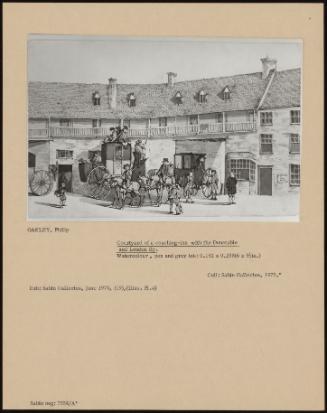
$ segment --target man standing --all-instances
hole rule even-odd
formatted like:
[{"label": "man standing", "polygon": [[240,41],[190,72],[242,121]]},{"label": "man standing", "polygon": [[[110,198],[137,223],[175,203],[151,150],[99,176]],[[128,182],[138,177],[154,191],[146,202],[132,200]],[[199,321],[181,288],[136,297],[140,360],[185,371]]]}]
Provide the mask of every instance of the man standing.
[{"label": "man standing", "polygon": [[187,203],[193,203],[192,196],[194,188],[194,180],[193,173],[191,172],[187,175],[186,180],[186,185],[184,191],[186,200],[185,198],[185,201]]},{"label": "man standing", "polygon": [[126,163],[123,167],[123,174],[122,172],[123,180],[123,184],[127,187],[125,188],[129,188],[129,187],[131,183],[132,175],[132,171],[129,165],[127,164]]},{"label": "man standing", "polygon": [[235,197],[237,184],[237,180],[233,172],[231,172],[229,177],[227,178],[226,183],[227,195],[228,193],[229,201],[232,204],[236,203],[235,202]]},{"label": "man standing", "polygon": [[141,166],[141,162],[146,160],[146,149],[145,145],[142,141],[141,139],[137,139],[134,149],[134,168],[137,168]]},{"label": "man standing", "polygon": [[204,176],[205,172],[205,158],[203,157],[201,157],[198,162],[196,167],[194,171],[194,182],[196,187],[199,188],[203,183]]},{"label": "man standing", "polygon": [[168,158],[164,158],[160,167],[157,173],[157,175],[161,178],[162,182],[165,182],[167,177],[169,176],[169,162]]},{"label": "man standing", "polygon": [[211,184],[212,194],[211,199],[213,200],[217,200],[218,191],[219,185],[219,180],[217,174],[218,173],[214,170],[212,170],[211,173]]}]

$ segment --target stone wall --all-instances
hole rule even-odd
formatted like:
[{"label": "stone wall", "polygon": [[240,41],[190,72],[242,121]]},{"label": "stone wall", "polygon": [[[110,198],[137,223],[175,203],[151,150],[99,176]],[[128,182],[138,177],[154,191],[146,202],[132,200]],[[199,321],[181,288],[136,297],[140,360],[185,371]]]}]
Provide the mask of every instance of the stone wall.
[{"label": "stone wall", "polygon": [[[238,184],[238,189],[242,193],[258,194],[258,166],[272,166],[272,195],[279,195],[290,192],[299,192],[299,187],[290,185],[289,176],[290,164],[300,164],[300,154],[290,154],[290,134],[299,134],[301,139],[301,129],[300,125],[291,125],[290,120],[290,108],[284,109],[273,110],[273,124],[270,126],[260,126],[260,111],[257,117],[257,132],[253,133],[249,133],[229,134],[226,143],[226,154],[230,152],[250,152],[254,154],[256,164],[255,183],[251,184],[243,182]],[[260,134],[272,134],[273,154],[260,154]]]},{"label": "stone wall", "polygon": [[35,155],[35,170],[45,170],[47,171],[50,164],[50,142],[48,141],[43,142],[41,141],[30,141],[28,145],[28,152],[34,155]]},{"label": "stone wall", "polygon": [[[79,168],[79,159],[89,159],[89,151],[93,151],[100,150],[101,146],[102,140],[98,139],[88,139],[56,139],[51,142],[50,157],[50,161],[52,164],[56,164],[57,160],[59,165],[72,165],[72,173],[73,177],[72,182],[72,191],[78,193],[82,193],[84,184],[80,179]],[[69,150],[73,151],[73,158],[64,160],[65,159],[57,159],[57,150]]]},{"label": "stone wall", "polygon": [[146,163],[146,171],[149,171],[151,169],[157,169],[160,167],[163,158],[168,158],[170,162],[174,162],[175,146],[175,141],[170,138],[165,138],[161,139],[149,139],[147,142],[146,154],[148,159]]}]

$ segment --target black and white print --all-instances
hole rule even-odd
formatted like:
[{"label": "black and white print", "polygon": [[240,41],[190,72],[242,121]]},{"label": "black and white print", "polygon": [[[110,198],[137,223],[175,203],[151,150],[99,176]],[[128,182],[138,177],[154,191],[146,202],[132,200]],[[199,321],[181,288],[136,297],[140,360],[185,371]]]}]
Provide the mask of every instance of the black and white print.
[{"label": "black and white print", "polygon": [[301,179],[301,88],[302,42],[294,40],[275,39],[119,38],[111,37],[30,35],[28,41],[28,217],[32,220],[201,220],[224,221],[255,220],[269,221],[298,220]]}]

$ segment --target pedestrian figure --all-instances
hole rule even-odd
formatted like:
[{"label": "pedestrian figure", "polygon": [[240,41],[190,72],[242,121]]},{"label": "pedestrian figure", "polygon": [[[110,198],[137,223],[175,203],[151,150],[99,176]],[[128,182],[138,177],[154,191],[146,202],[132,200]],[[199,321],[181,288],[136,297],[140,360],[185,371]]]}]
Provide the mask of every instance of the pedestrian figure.
[{"label": "pedestrian figure", "polygon": [[182,214],[183,212],[182,204],[181,204],[179,191],[181,187],[177,184],[173,183],[168,187],[168,197],[170,208],[169,214],[173,214],[174,204],[175,206],[176,215]]},{"label": "pedestrian figure", "polygon": [[233,172],[231,172],[229,177],[227,178],[226,183],[227,195],[228,193],[229,201],[232,204],[236,203],[235,202],[235,197],[237,185],[237,180]]},{"label": "pedestrian figure", "polygon": [[124,183],[123,184],[123,179],[119,177],[118,177],[113,180],[113,181],[111,185],[113,189],[114,195],[112,206],[117,209],[122,209],[124,206],[125,199],[126,193],[126,187]]},{"label": "pedestrian figure", "polygon": [[126,164],[123,167],[123,171],[122,175],[123,179],[123,183],[127,189],[130,186],[131,182],[132,175],[132,171],[130,167],[130,165]]},{"label": "pedestrian figure", "polygon": [[170,167],[169,166],[169,162],[168,158],[164,158],[162,161],[162,163],[157,173],[161,180],[161,182],[165,183],[166,180],[169,175],[169,171]]},{"label": "pedestrian figure", "polygon": [[60,204],[60,208],[64,208],[62,207],[66,205],[66,186],[64,182],[61,182],[58,189],[55,192],[55,194],[58,198],[59,196]]},{"label": "pedestrian figure", "polygon": [[169,162],[168,167],[167,173],[167,177],[170,178],[173,183],[175,183],[175,179],[174,172],[175,174],[174,164],[171,162]]},{"label": "pedestrian figure", "polygon": [[194,177],[192,172],[191,172],[187,175],[186,180],[186,185],[184,190],[185,192],[185,202],[188,203],[192,203],[194,202],[192,198],[193,191],[195,186],[194,181]]},{"label": "pedestrian figure", "polygon": [[205,159],[206,158],[202,157],[198,160],[195,170],[194,168],[194,181],[196,188],[200,188],[203,182],[204,177],[205,173]]},{"label": "pedestrian figure", "polygon": [[211,199],[213,200],[217,200],[218,190],[219,180],[217,174],[218,173],[214,170],[211,170],[211,186],[212,192]]},{"label": "pedestrian figure", "polygon": [[145,162],[146,160],[146,148],[145,143],[143,143],[141,139],[137,139],[137,140],[134,147],[134,163],[133,167],[136,168],[136,167],[140,167],[142,161]]}]

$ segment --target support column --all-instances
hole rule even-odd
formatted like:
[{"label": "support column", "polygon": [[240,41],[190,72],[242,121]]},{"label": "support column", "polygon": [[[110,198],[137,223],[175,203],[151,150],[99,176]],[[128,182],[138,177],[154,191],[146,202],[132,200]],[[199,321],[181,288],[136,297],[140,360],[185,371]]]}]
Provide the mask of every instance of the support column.
[{"label": "support column", "polygon": [[225,175],[226,167],[226,139],[222,140],[220,145],[219,152],[220,163],[221,165],[219,172],[220,176],[221,187],[220,189],[222,194],[224,194],[225,190],[225,183],[226,179]]},{"label": "support column", "polygon": [[148,121],[148,126],[147,137],[149,138],[151,135],[151,118],[149,118]]},{"label": "support column", "polygon": [[223,118],[223,132],[227,131],[226,130],[225,123],[225,112],[222,112]]}]

